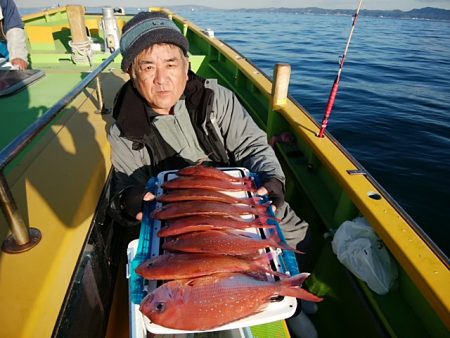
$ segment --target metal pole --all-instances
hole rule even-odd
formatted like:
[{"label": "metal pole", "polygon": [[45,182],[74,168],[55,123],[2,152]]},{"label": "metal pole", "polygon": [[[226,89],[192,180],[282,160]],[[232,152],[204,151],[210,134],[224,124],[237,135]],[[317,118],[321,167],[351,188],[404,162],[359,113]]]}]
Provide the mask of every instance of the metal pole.
[{"label": "metal pole", "polygon": [[102,113],[104,108],[104,104],[102,87],[100,79],[100,75],[96,77],[96,89],[98,104],[98,108],[100,113]]},{"label": "metal pole", "polygon": [[324,135],[328,122],[335,100],[338,91],[341,73],[343,68],[348,50],[351,40],[357,21],[360,9],[362,4],[362,0],[360,0],[356,11],[354,15],[353,20],[351,31],[348,38],[344,53],[342,57],[340,62],[340,66],[336,77],[331,90],[325,114],[323,118],[320,131],[318,135],[321,139]]},{"label": "metal pole", "polygon": [[11,233],[3,243],[2,248],[3,251],[9,253],[17,253],[29,250],[39,242],[41,238],[41,232],[37,229],[31,228],[30,231],[24,223],[22,218],[17,208],[4,174],[0,171],[0,204],[6,219],[10,226]]}]

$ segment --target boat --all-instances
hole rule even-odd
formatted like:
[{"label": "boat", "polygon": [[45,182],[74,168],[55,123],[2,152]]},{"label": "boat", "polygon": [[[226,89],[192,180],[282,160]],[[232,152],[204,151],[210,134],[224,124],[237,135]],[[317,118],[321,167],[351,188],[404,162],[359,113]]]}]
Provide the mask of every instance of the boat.
[{"label": "boat", "polygon": [[[120,70],[120,56],[115,35],[131,17],[121,9],[104,8],[102,13],[87,13],[83,6],[72,5],[54,8],[23,16],[29,45],[31,69],[17,81],[17,71],[1,70],[1,76],[11,73],[14,85],[7,87],[0,97],[0,156],[1,228],[2,251],[0,255],[0,336],[5,338],[82,337],[133,337],[129,309],[127,271],[127,246],[140,235],[137,227],[126,228],[114,222],[108,212],[111,165],[106,130],[113,121],[111,112],[115,94],[129,76]],[[200,76],[214,78],[233,91],[257,123],[271,137],[290,133],[294,142],[277,142],[274,146],[287,178],[286,198],[299,215],[308,220],[314,232],[314,267],[307,282],[309,290],[325,298],[311,318],[321,337],[450,337],[450,282],[449,261],[413,220],[354,158],[327,132],[322,139],[317,136],[320,126],[302,106],[287,94],[287,64],[274,68],[273,80],[232,47],[207,30],[165,9],[150,8],[167,12],[189,41],[191,67]],[[342,223],[359,217],[366,219],[387,248],[398,268],[398,277],[395,285],[387,294],[379,295],[340,262],[332,250],[331,237]],[[290,337],[284,320],[242,330],[238,334],[247,337]],[[222,332],[220,336],[233,336],[233,332]],[[114,20],[108,30],[106,20]]]}]

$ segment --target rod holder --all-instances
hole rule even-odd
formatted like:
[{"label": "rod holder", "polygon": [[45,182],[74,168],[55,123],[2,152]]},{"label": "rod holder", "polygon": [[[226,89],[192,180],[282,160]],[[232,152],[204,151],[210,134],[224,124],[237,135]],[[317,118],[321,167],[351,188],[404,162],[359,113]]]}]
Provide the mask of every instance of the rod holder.
[{"label": "rod holder", "polygon": [[41,239],[41,233],[38,229],[32,228],[28,229],[23,220],[18,210],[6,179],[2,173],[0,173],[0,204],[11,231],[11,233],[4,241],[2,245],[2,249],[4,252],[13,254],[28,251],[39,243]]},{"label": "rod holder", "polygon": [[274,71],[274,79],[272,87],[272,109],[278,108],[286,104],[287,102],[288,89],[290,78],[291,70],[291,66],[288,64],[276,64]]}]

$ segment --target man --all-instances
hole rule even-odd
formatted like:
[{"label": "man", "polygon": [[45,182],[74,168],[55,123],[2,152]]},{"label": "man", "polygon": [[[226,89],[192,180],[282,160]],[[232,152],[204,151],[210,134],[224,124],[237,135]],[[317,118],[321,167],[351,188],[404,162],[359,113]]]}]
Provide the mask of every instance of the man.
[{"label": "man", "polygon": [[143,219],[141,211],[143,200],[149,201],[154,199],[153,193],[145,191],[146,182],[161,171],[181,168],[206,160],[220,166],[240,166],[260,175],[262,184],[257,193],[262,195],[267,194],[276,208],[276,216],[282,220],[281,225],[288,243],[292,246],[303,240],[309,225],[300,220],[284,200],[284,174],[273,150],[267,142],[267,136],[255,123],[232,92],[221,86],[214,80],[202,79],[189,70],[188,52],[189,48],[188,42],[176,26],[165,14],[157,12],[142,12],[133,17],[124,27],[120,45],[123,58],[121,66],[124,71],[129,73],[131,78],[121,89],[117,95],[113,114],[117,122],[109,129],[109,138],[112,148],[112,161],[114,168],[111,207],[115,213],[134,221]]},{"label": "man", "polygon": [[0,0],[0,57],[11,61],[12,66],[20,70],[25,70],[28,66],[28,52],[27,48],[23,22],[15,4],[12,0]]}]

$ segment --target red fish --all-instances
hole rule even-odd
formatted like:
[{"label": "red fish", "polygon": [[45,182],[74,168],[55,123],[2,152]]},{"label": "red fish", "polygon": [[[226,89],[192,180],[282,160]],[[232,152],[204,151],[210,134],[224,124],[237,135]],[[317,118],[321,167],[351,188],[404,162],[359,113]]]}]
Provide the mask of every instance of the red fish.
[{"label": "red fish", "polygon": [[157,201],[167,203],[171,202],[188,201],[214,201],[233,204],[239,203],[237,204],[255,205],[262,199],[257,197],[253,198],[241,198],[233,196],[217,191],[202,189],[176,189],[174,190],[170,190],[161,195],[157,197]]},{"label": "red fish", "polygon": [[149,280],[167,280],[189,278],[197,277],[222,272],[247,272],[258,273],[260,272],[267,273],[281,277],[287,277],[287,275],[272,270],[269,266],[269,261],[272,257],[272,253],[254,258],[245,259],[240,257],[225,255],[204,254],[182,253],[179,254],[167,253],[145,261],[136,269],[136,273]]},{"label": "red fish", "polygon": [[275,282],[261,281],[240,273],[221,273],[192,279],[175,280],[166,283],[154,290],[142,300],[139,310],[154,323],[168,328],[193,331],[213,329],[234,321],[262,312],[275,296],[288,296],[318,302],[323,300],[300,287],[309,274],[305,273]]},{"label": "red fish", "polygon": [[168,220],[158,233],[158,237],[165,237],[178,235],[190,232],[210,230],[215,230],[238,229],[240,230],[248,228],[275,228],[275,225],[266,224],[268,217],[262,216],[250,221],[245,221],[241,218],[218,216],[210,216],[206,215],[201,217],[197,216],[193,216],[183,217],[172,220]]},{"label": "red fish", "polygon": [[237,177],[230,175],[223,171],[214,167],[208,167],[201,164],[191,166],[178,170],[177,175],[182,176],[186,176],[207,177],[214,178],[226,181],[235,182],[242,182],[242,183],[251,181],[251,179],[247,177],[243,178],[241,177]]},{"label": "red fish", "polygon": [[254,234],[246,233],[231,233],[218,230],[208,230],[210,231],[193,232],[185,234],[172,238],[167,238],[162,245],[163,249],[186,252],[237,255],[255,254],[261,249],[269,247],[280,248],[285,250],[294,251],[298,253],[303,253],[279,241],[279,238],[275,231],[271,237],[266,239],[256,238]]},{"label": "red fish", "polygon": [[205,215],[239,216],[244,215],[260,215],[262,216],[267,214],[267,208],[269,204],[257,205],[253,206],[232,204],[210,201],[199,202],[197,201],[183,201],[185,202],[170,203],[165,205],[158,209],[154,210],[151,217],[160,220],[164,220],[187,216]]},{"label": "red fish", "polygon": [[226,191],[230,191],[255,192],[256,189],[252,181],[244,182],[232,182],[210,177],[184,176],[186,177],[178,177],[163,183],[162,187],[165,189],[204,189],[218,191],[216,190]]}]

